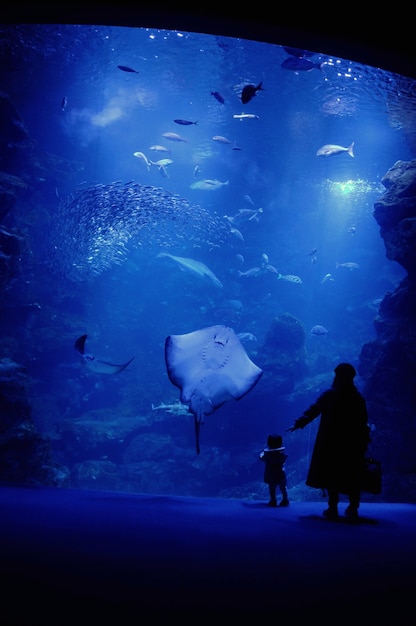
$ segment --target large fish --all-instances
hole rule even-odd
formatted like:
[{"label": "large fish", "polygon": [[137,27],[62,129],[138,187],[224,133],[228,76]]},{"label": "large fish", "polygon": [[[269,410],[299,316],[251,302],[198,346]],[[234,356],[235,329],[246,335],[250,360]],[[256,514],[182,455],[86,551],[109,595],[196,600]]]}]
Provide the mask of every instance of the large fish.
[{"label": "large fish", "polygon": [[136,70],[128,66],[120,65],[116,66],[122,71],[129,73],[132,73],[139,74],[139,71]]},{"label": "large fish", "polygon": [[220,188],[229,184],[229,181],[222,182],[215,179],[214,180],[208,179],[197,181],[191,184],[190,187],[191,189],[210,190],[216,190]]},{"label": "large fish", "polygon": [[324,63],[316,63],[310,60],[303,57],[302,58],[293,56],[290,56],[282,62],[281,67],[284,69],[290,70],[295,72],[304,71],[308,72],[314,69],[318,69],[322,70]]},{"label": "large fish", "polygon": [[211,91],[211,95],[215,97],[215,98],[219,103],[224,104],[225,102],[225,101],[222,95],[217,91]]},{"label": "large fish", "polygon": [[179,267],[183,271],[198,277],[201,278],[208,278],[216,287],[222,288],[223,286],[221,282],[211,270],[203,263],[199,261],[189,258],[175,256],[164,252],[162,252],[157,255],[160,259],[160,257],[167,257],[173,260]]},{"label": "large fish", "polygon": [[137,158],[142,159],[146,165],[146,166],[149,172],[150,170],[151,163],[143,152],[137,151],[132,154]]},{"label": "large fish", "polygon": [[241,100],[243,104],[247,104],[256,94],[258,90],[263,90],[262,85],[262,80],[257,86],[250,84],[245,86],[242,91],[241,96]]},{"label": "large fish", "polygon": [[85,351],[85,342],[87,338],[86,334],[79,337],[76,341],[74,347],[76,352],[80,358],[82,363],[95,373],[114,374],[122,372],[132,361],[134,357],[133,357],[126,363],[118,365],[97,359],[93,354],[87,353]]},{"label": "large fish", "polygon": [[296,275],[291,274],[283,275],[279,273],[278,274],[277,279],[282,280],[296,284],[302,284],[302,281],[300,277]]},{"label": "large fish", "polygon": [[234,114],[233,117],[234,119],[238,119],[241,121],[245,119],[259,119],[259,116],[255,114],[243,113],[239,114]]},{"label": "large fish", "polygon": [[166,133],[162,133],[162,136],[171,141],[178,142],[183,142],[188,143],[188,139],[184,138],[178,134],[173,132],[164,132]]},{"label": "large fish", "polygon": [[337,155],[346,152],[349,156],[354,157],[354,141],[347,147],[331,144],[327,144],[318,149],[316,156],[320,156],[327,157]]},{"label": "large fish", "polygon": [[216,135],[212,137],[212,140],[223,144],[231,144],[234,143],[225,137],[220,135]]},{"label": "large fish", "polygon": [[187,126],[190,125],[197,125],[197,121],[194,122],[189,120],[181,119],[175,119],[174,122],[178,124]]}]

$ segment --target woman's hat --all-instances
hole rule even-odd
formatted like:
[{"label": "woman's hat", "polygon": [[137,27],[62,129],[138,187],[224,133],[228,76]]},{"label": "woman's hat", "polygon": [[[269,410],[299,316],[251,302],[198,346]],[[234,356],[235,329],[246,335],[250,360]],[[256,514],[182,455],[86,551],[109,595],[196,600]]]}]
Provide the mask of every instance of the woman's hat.
[{"label": "woman's hat", "polygon": [[346,380],[353,380],[356,375],[356,371],[355,369],[351,364],[347,363],[340,363],[334,370],[335,373],[338,378]]}]

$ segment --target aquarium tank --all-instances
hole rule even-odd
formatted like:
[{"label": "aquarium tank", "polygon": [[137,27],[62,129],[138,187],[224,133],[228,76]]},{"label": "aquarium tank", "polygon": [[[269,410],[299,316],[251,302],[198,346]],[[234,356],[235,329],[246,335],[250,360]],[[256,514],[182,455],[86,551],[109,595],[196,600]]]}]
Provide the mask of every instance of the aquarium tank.
[{"label": "aquarium tank", "polygon": [[0,199],[0,401],[0,480],[2,484],[184,496],[265,500],[268,496],[259,455],[271,433],[281,434],[288,457],[286,469],[290,501],[312,500],[321,496],[304,484],[318,422],[293,436],[287,429],[331,382],[338,362],[350,362],[357,370],[356,384],[367,400],[371,433],[370,451],[383,465],[383,489],[380,495],[363,494],[363,501],[416,502],[415,423],[416,333],[416,79],[325,52],[223,35],[160,28],[77,24],[8,24],[0,27]]}]

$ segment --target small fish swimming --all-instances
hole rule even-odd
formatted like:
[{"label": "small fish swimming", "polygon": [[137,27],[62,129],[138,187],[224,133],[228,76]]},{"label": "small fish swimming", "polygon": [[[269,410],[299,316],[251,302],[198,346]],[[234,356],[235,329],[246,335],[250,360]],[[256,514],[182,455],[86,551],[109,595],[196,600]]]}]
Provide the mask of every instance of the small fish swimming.
[{"label": "small fish swimming", "polygon": [[250,204],[253,206],[255,206],[253,201],[251,197],[247,194],[245,196],[244,194],[244,199]]},{"label": "small fish swimming", "polygon": [[283,46],[283,49],[289,54],[299,58],[311,56],[316,53],[310,51],[293,47]]},{"label": "small fish swimming", "polygon": [[322,285],[329,281],[334,282],[334,280],[331,274],[329,273],[327,273],[323,278],[321,281],[321,283]]},{"label": "small fish swimming", "polygon": [[310,333],[311,334],[317,336],[324,336],[328,334],[328,330],[323,326],[321,325],[315,325],[311,328]]},{"label": "small fish swimming", "polygon": [[224,218],[228,220],[233,225],[237,226],[249,221],[259,221],[259,217],[263,212],[263,207],[256,210],[252,209],[240,209],[234,216],[230,216],[224,215]]},{"label": "small fish swimming", "polygon": [[68,102],[68,99],[66,95],[62,100],[61,104],[61,108],[62,112],[64,112],[67,106]]},{"label": "small fish swimming", "polygon": [[238,119],[241,121],[245,119],[260,119],[258,115],[254,114],[244,113],[240,113],[242,114],[234,114],[233,117],[234,119]]},{"label": "small fish swimming", "polygon": [[156,152],[164,152],[169,153],[172,151],[170,150],[164,146],[160,145],[154,145],[150,147],[149,150]]},{"label": "small fish swimming", "polygon": [[283,275],[279,273],[277,277],[278,277],[278,279],[282,280],[296,284],[302,284],[302,281],[300,277],[292,274]]},{"label": "small fish swimming", "polygon": [[238,272],[239,277],[249,278],[253,278],[258,276],[263,273],[263,272],[262,268],[256,266],[256,267],[251,268],[244,272],[240,270]]},{"label": "small fish swimming", "polygon": [[122,71],[129,73],[132,73],[139,74],[139,71],[137,71],[128,66],[120,65],[116,66]]},{"label": "small fish swimming", "polygon": [[214,97],[219,103],[224,104],[225,102],[225,101],[222,95],[217,91],[211,91],[211,95],[214,96]]},{"label": "small fish swimming", "polygon": [[244,342],[257,341],[257,338],[253,333],[249,332],[240,332],[242,333],[238,333],[237,335],[241,342],[246,343]]},{"label": "small fish swimming", "polygon": [[192,121],[181,119],[175,119],[174,122],[180,125],[186,125],[184,126],[191,125],[197,125],[197,121],[194,122]]},{"label": "small fish swimming", "polygon": [[137,151],[139,152],[134,152],[133,155],[134,156],[137,158],[142,159],[145,163],[148,170],[149,171],[150,171],[151,163],[144,154],[145,153],[141,152]]},{"label": "small fish swimming", "polygon": [[188,143],[188,139],[184,138],[178,134],[176,133],[170,132],[166,132],[162,134],[162,136],[171,141],[179,142],[183,142]]},{"label": "small fish swimming", "polygon": [[316,156],[320,156],[327,157],[337,155],[346,152],[349,156],[354,157],[354,146],[355,142],[352,142],[349,147],[344,147],[337,145],[331,144],[327,144],[318,149]]},{"label": "small fish swimming", "polygon": [[163,158],[165,159],[161,159],[155,162],[150,160],[150,164],[159,167],[161,167],[172,164],[173,162],[173,160],[168,158]]},{"label": "small fish swimming", "polygon": [[196,179],[201,172],[201,169],[199,165],[197,165],[194,167],[193,174],[193,178]]},{"label": "small fish swimming", "polygon": [[358,264],[354,262],[346,262],[344,263],[336,263],[336,269],[341,268],[345,268],[350,270],[357,269],[359,268],[359,264]]},{"label": "small fish swimming", "polygon": [[163,177],[168,178],[169,178],[169,175],[167,170],[167,166],[173,163],[173,160],[169,159],[170,158],[166,158],[164,159],[160,159],[159,161],[155,162],[154,162],[150,160],[150,164],[158,167],[159,171]]},{"label": "small fish swimming", "polygon": [[245,86],[242,91],[241,96],[241,100],[243,104],[247,104],[256,94],[258,90],[264,90],[262,86],[262,80],[257,86],[250,84]]},{"label": "small fish swimming", "polygon": [[228,144],[232,144],[233,142],[223,136],[216,135],[212,137],[212,140],[217,142],[219,143]]},{"label": "small fish swimming", "polygon": [[324,63],[315,63],[310,60],[303,57],[290,56],[282,62],[281,67],[284,69],[290,70],[295,72],[304,71],[308,72],[314,69],[318,69],[322,70]]},{"label": "small fish swimming", "polygon": [[231,228],[230,231],[230,233],[241,241],[244,242],[244,238],[241,232],[236,228]]},{"label": "small fish swimming", "polygon": [[229,184],[229,181],[222,182],[218,180],[205,179],[203,180],[197,181],[191,184],[190,187],[191,189],[208,190],[216,190],[220,188]]},{"label": "small fish swimming", "polygon": [[166,404],[162,402],[160,405],[156,406],[152,404],[152,411],[159,410],[163,410],[171,414],[179,416],[180,415],[189,415],[189,410],[188,406],[178,402],[170,404]]}]

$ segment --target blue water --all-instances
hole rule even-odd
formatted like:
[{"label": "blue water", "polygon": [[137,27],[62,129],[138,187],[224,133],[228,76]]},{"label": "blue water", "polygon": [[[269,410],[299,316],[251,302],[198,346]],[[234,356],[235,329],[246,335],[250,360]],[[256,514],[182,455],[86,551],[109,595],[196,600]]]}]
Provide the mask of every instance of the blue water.
[{"label": "blue water", "polygon": [[[206,35],[134,28],[77,26],[15,26],[3,31],[1,87],[10,97],[41,154],[53,155],[55,168],[33,169],[32,188],[12,216],[27,237],[20,275],[7,297],[36,306],[29,317],[17,322],[16,342],[9,342],[7,355],[26,366],[32,379],[29,391],[34,421],[39,431],[51,437],[56,462],[68,468],[69,486],[192,495],[263,497],[262,470],[257,457],[270,431],[284,432],[321,387],[331,383],[333,367],[341,360],[358,364],[362,345],[375,337],[373,324],[381,297],[398,285],[405,272],[388,258],[371,208],[384,190],[381,179],[395,161],[415,158],[404,120],[412,102],[412,81],[346,60],[315,54],[311,58],[323,68],[296,72],[280,67],[289,54],[281,46]],[[241,402],[230,401],[207,418],[201,433],[201,456],[196,456],[192,415],[174,415],[151,407],[179,402],[179,390],[168,380],[163,347],[168,335],[186,333],[221,323],[253,336],[243,344],[250,358],[266,372],[255,387]],[[264,346],[273,320],[287,313],[298,320],[305,333],[303,362],[285,393],[272,393],[273,367]],[[128,368],[116,376],[96,374],[83,367],[73,348],[76,338],[87,333],[86,348],[98,358],[120,364],[134,357]],[[184,272],[160,251],[202,262],[220,279],[223,287]],[[345,152],[329,157],[317,157],[317,149],[328,143],[348,148],[354,141],[354,159]],[[309,442],[291,442],[290,459],[308,457]],[[238,225],[238,233],[230,233],[230,219],[243,209],[255,217]],[[133,185],[151,187],[152,202],[137,203]],[[247,105],[240,101],[243,86],[263,86]],[[190,186],[205,179],[227,183],[216,189],[194,189]],[[148,160],[172,159],[164,171],[133,155],[141,151]],[[180,134],[186,141],[174,142],[162,136],[167,132]],[[323,336],[310,333],[316,324],[327,329]],[[258,266],[262,271],[254,277],[241,275]],[[235,119],[241,112],[257,115],[255,119]],[[303,465],[290,484],[303,480]],[[163,145],[169,153],[151,151],[153,145]],[[213,136],[226,137],[231,143],[214,142]],[[119,191],[133,189],[130,201]],[[188,125],[176,124],[175,118],[195,122]],[[277,276],[297,276],[301,281],[286,280]],[[224,105],[211,95],[220,91]]]}]

